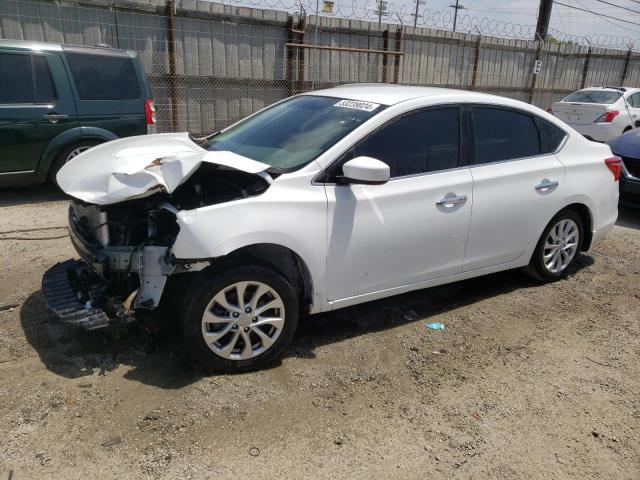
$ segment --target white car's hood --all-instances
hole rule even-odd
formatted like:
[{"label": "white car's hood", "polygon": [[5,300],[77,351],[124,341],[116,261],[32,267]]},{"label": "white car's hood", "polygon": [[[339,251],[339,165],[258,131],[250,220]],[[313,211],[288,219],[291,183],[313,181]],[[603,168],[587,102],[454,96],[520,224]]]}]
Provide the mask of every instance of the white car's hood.
[{"label": "white car's hood", "polygon": [[264,172],[270,166],[230,152],[222,151],[209,152],[189,139],[189,133],[170,133],[132,137],[112,141],[95,147],[79,155],[71,160],[60,169],[56,178],[58,184],[64,192],[73,197],[92,204],[103,205],[117,203],[125,200],[144,197],[160,191],[171,193],[197,170],[203,161],[225,166],[253,174]]}]

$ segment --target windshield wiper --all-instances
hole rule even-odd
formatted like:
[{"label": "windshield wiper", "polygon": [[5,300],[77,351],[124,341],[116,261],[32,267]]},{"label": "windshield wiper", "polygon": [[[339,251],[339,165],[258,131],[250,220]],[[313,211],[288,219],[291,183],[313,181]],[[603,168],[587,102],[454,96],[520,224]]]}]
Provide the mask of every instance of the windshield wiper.
[{"label": "windshield wiper", "polygon": [[210,139],[216,136],[221,132],[220,130],[216,130],[204,136],[199,137],[195,137],[193,134],[189,133],[189,138],[194,142],[200,146],[204,148],[206,148]]}]

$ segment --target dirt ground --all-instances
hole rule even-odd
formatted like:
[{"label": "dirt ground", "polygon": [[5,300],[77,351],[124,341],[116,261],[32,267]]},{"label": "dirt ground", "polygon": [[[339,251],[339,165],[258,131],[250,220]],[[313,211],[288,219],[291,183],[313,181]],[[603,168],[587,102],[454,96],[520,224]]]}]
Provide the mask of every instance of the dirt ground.
[{"label": "dirt ground", "polygon": [[[87,333],[58,323],[46,309],[40,291],[40,277],[48,267],[75,254],[62,228],[0,234],[0,479],[293,478],[455,478],[528,479],[539,478],[640,479],[640,210],[623,210],[615,230],[580,260],[568,279],[551,285],[539,285],[515,270],[304,319],[293,345],[281,364],[253,374],[210,376],[193,369],[182,354],[173,330],[154,339],[154,350],[122,326]],[[0,232],[66,225],[66,202],[52,190],[37,188],[0,191]],[[445,331],[427,330],[426,322],[444,322]]]}]

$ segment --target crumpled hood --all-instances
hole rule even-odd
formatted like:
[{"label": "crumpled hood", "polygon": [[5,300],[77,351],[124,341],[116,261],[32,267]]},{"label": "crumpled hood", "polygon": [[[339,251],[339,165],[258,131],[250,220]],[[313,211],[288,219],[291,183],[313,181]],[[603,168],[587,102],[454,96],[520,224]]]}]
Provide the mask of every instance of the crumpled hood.
[{"label": "crumpled hood", "polygon": [[260,174],[270,166],[227,151],[207,151],[190,140],[188,133],[168,133],[124,138],[99,145],[75,157],[62,167],[56,175],[57,183],[64,192],[73,197],[92,204],[105,205],[116,203],[126,200],[148,196],[160,191],[171,193],[194,173],[203,162],[221,165],[254,174]]}]

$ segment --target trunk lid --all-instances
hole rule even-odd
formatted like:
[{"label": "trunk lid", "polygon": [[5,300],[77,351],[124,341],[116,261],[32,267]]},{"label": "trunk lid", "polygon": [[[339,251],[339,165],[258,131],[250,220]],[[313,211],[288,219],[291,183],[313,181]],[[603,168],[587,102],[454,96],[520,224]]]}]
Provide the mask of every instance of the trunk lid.
[{"label": "trunk lid", "polygon": [[207,151],[190,140],[187,132],[139,136],[116,140],[99,145],[75,157],[61,168],[57,175],[57,183],[65,193],[84,202],[99,205],[106,205],[151,195],[159,191],[171,193],[194,173],[203,162],[210,163],[265,177],[270,184],[271,179],[266,171],[270,166],[227,151]]},{"label": "trunk lid", "polygon": [[574,125],[587,125],[592,123],[603,114],[610,110],[620,110],[610,104],[583,103],[571,102],[560,102],[555,102],[552,106],[553,115],[566,123]]}]

